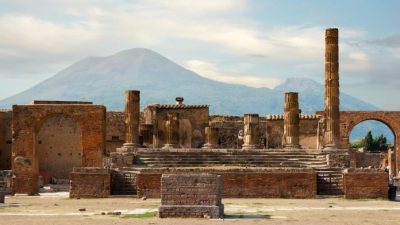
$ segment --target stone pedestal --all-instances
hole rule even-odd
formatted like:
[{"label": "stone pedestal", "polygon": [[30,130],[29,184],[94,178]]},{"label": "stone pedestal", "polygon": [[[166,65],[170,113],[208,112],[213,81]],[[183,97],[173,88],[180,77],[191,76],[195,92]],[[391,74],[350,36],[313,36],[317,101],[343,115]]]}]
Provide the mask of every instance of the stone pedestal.
[{"label": "stone pedestal", "polygon": [[255,149],[260,147],[259,138],[259,115],[257,114],[245,114],[244,117],[244,135],[242,149]]},{"label": "stone pedestal", "polygon": [[219,148],[218,139],[218,132],[219,132],[218,128],[212,127],[207,127],[206,126],[205,131],[206,142],[203,147],[205,149],[210,149]]},{"label": "stone pedestal", "polygon": [[326,29],[325,42],[325,107],[326,125],[324,145],[324,151],[334,150],[339,147],[339,83],[339,62],[338,29],[334,28]]},{"label": "stone pedestal", "polygon": [[288,92],[290,93],[285,93],[284,114],[284,148],[287,149],[300,149],[301,147],[299,144],[299,110],[298,97],[298,93],[294,92]]},{"label": "stone pedestal", "polygon": [[166,130],[165,143],[163,147],[163,149],[174,148],[178,148],[179,146],[179,114],[177,113],[169,113],[167,117],[166,126]]},{"label": "stone pedestal", "polygon": [[174,217],[189,218],[222,218],[224,214],[224,207],[221,201],[221,177],[218,175],[214,175],[201,173],[199,174],[163,174],[161,178],[161,205],[159,209],[159,217],[162,218]]}]

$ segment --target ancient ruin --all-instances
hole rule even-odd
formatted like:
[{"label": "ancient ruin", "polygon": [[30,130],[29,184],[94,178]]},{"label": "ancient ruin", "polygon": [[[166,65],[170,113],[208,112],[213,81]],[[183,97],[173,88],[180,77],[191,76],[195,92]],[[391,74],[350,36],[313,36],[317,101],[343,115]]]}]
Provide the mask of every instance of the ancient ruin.
[{"label": "ancient ruin", "polygon": [[[175,104],[149,104],[140,113],[140,91],[128,89],[125,93],[125,112],[106,112],[106,107],[88,102],[46,101],[36,101],[28,105],[14,105],[12,110],[0,110],[0,168],[13,176],[0,176],[0,184],[12,178],[11,185],[0,187],[0,194],[7,191],[17,194],[38,195],[42,186],[57,183],[70,185],[70,198],[93,197],[107,197],[111,195],[129,195],[147,198],[162,198],[159,217],[222,217],[222,197],[249,198],[313,198],[317,195],[342,195],[346,198],[366,198],[387,197],[389,179],[397,180],[400,142],[396,141],[394,152],[375,154],[357,152],[349,148],[349,136],[353,127],[363,121],[370,119],[381,121],[391,128],[396,138],[400,132],[400,112],[339,111],[339,29],[331,28],[325,32],[325,109],[313,115],[302,114],[298,102],[298,93],[290,92],[285,94],[285,101],[281,103],[285,114],[267,115],[247,114],[243,116],[209,115],[209,105],[186,105],[182,97],[178,97]],[[390,175],[383,170],[387,165],[390,169]]]}]

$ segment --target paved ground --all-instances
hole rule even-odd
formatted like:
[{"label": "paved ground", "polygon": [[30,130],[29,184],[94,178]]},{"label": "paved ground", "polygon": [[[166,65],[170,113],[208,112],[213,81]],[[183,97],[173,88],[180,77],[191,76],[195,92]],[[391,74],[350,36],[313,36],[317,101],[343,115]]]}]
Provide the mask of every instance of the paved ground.
[{"label": "paved ground", "polygon": [[[6,196],[6,204],[0,204],[0,225],[6,224],[25,225],[49,225],[53,224],[70,225],[106,225],[110,224],[151,225],[165,224],[167,225],[188,224],[192,225],[205,224],[244,224],[248,225],[257,224],[300,224],[304,225],[317,224],[375,224],[379,225],[386,224],[400,224],[400,202],[392,202],[385,200],[347,200],[339,198],[305,199],[224,199],[226,218],[222,220],[192,219],[160,219],[155,216],[160,203],[160,199],[152,199],[144,200],[129,198],[85,199],[69,199],[67,193],[59,193],[33,197],[29,196]],[[121,215],[106,215],[114,212],[121,212]],[[80,212],[79,209],[86,209]]]}]

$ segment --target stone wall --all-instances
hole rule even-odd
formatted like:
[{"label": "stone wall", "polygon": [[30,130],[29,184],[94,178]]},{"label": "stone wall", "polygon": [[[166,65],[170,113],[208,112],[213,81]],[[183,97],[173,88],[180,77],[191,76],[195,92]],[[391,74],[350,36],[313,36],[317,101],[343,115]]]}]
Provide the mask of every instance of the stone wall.
[{"label": "stone wall", "polygon": [[[243,130],[243,117],[239,116],[223,116],[215,115],[210,117],[210,122],[211,126],[219,128],[219,141],[222,148],[241,148],[242,143],[238,138],[239,131]],[[277,149],[282,148],[283,126],[283,115],[272,115],[265,117],[260,117],[260,124],[259,141],[261,148],[268,148]],[[302,115],[300,118],[300,145],[305,149],[317,149],[317,136],[318,120],[315,115]]]},{"label": "stone wall", "polygon": [[44,177],[54,177],[58,179],[68,179],[73,167],[77,167],[81,166],[82,156],[81,129],[79,125],[72,119],[63,115],[56,115],[46,120],[41,127],[37,135],[37,148],[39,164],[39,173],[47,176]]},{"label": "stone wall", "polygon": [[39,159],[36,149],[38,144],[37,135],[44,123],[50,118],[61,115],[67,116],[76,122],[79,126],[81,130],[80,138],[82,143],[81,166],[102,166],[104,149],[105,125],[105,107],[100,105],[80,104],[67,104],[63,105],[45,104],[37,105],[13,105],[13,133],[12,156],[13,180],[13,192],[25,194],[38,194]]},{"label": "stone wall", "polygon": [[207,105],[150,105],[145,108],[144,112],[145,124],[153,124],[154,129],[153,138],[153,147],[161,147],[165,144],[166,136],[166,127],[167,115],[170,113],[179,113],[179,146],[187,148],[200,148],[204,144],[205,136],[205,128],[209,123],[209,109]]},{"label": "stone wall", "polygon": [[109,156],[111,152],[115,152],[117,147],[118,148],[119,148],[124,144],[125,140],[125,129],[124,116],[124,112],[107,112],[106,115],[106,133],[105,140],[106,138],[105,147],[105,153],[108,157]]},{"label": "stone wall", "polygon": [[74,168],[74,171],[70,175],[70,198],[104,198],[110,196],[111,192],[111,174],[110,170],[106,169],[98,168]]},{"label": "stone wall", "polygon": [[161,175],[169,173],[183,173],[187,172],[208,173],[217,175],[221,175],[222,184],[222,196],[230,198],[276,198],[280,197],[285,198],[313,198],[316,194],[316,171],[305,169],[231,169],[227,170],[203,168],[197,169],[183,169],[165,170],[149,169],[143,170],[137,174],[137,193],[139,197],[160,198]]},{"label": "stone wall", "polygon": [[10,170],[11,168],[11,156],[12,136],[12,128],[11,130],[12,122],[12,111],[2,110],[0,110],[0,170]]},{"label": "stone wall", "polygon": [[190,173],[186,174],[164,174],[161,178],[161,205],[159,209],[159,215],[161,218],[176,217],[219,218],[223,218],[223,206],[221,202],[221,181],[220,176],[208,174],[196,173]]},{"label": "stone wall", "polygon": [[360,152],[354,149],[350,149],[349,152],[351,159],[351,167],[356,168],[365,168],[369,167],[374,168],[379,168],[384,169],[388,164],[388,158],[387,153],[381,152]]},{"label": "stone wall", "polygon": [[347,169],[349,170],[344,172],[343,181],[343,189],[345,197],[350,199],[359,198],[388,198],[388,173],[381,171],[383,170],[365,169]]}]

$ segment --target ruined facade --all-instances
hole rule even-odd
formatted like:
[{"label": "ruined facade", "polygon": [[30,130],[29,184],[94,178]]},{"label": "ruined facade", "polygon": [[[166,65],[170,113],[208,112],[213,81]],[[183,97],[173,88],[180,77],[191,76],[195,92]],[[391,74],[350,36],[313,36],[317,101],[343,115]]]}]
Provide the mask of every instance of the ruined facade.
[{"label": "ruined facade", "polygon": [[[168,174],[207,173],[220,176],[222,182],[221,197],[270,197],[311,198],[318,194],[344,195],[350,198],[382,196],[387,186],[387,174],[379,170],[342,170],[351,167],[367,167],[379,164],[379,159],[386,159],[391,169],[391,176],[395,176],[398,170],[397,161],[399,157],[397,142],[394,155],[379,157],[355,154],[348,150],[350,130],[363,120],[372,119],[382,121],[392,129],[396,137],[400,131],[396,121],[400,119],[400,112],[339,112],[338,29],[326,29],[325,46],[325,110],[312,115],[300,114],[297,93],[287,93],[282,106],[285,114],[273,115],[260,115],[251,113],[241,116],[209,115],[209,105],[185,105],[182,97],[176,98],[176,104],[155,104],[146,106],[140,113],[140,91],[128,90],[125,94],[125,112],[106,112],[105,106],[95,105],[88,102],[36,101],[29,105],[15,105],[11,111],[0,111],[0,169],[12,169],[13,179],[13,193],[38,194],[38,177],[47,180],[52,177],[71,180],[71,197],[106,197],[112,194],[136,194],[142,197],[160,197],[164,191],[161,179],[163,175]],[[363,189],[356,182],[355,176],[364,176],[362,182],[369,185],[365,193],[358,194]],[[352,187],[359,188],[355,193]],[[195,202],[199,199],[187,199]],[[376,182],[368,183],[373,178]]]}]

